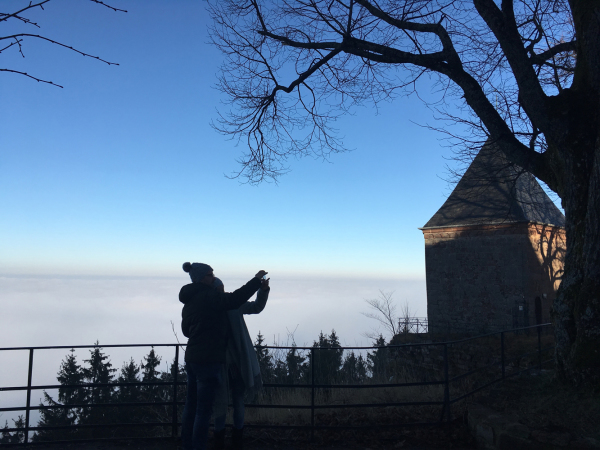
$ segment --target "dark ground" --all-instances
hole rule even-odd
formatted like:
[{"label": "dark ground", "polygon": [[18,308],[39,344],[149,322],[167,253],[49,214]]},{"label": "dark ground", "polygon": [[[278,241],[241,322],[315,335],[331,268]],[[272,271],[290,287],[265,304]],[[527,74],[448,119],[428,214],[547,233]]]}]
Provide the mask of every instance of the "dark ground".
[{"label": "dark ground", "polygon": [[600,442],[600,386],[584,387],[575,387],[564,384],[557,380],[553,371],[543,371],[520,377],[510,378],[494,386],[477,397],[473,401],[499,412],[503,412],[516,417],[518,421],[533,430],[544,432],[557,432],[567,433],[574,437],[583,437],[592,438]]},{"label": "dark ground", "polygon": [[[270,449],[307,450],[325,449],[329,450],[406,449],[416,450],[445,449],[476,449],[474,443],[461,420],[456,420],[450,428],[425,428],[401,431],[363,432],[359,433],[347,431],[341,433],[323,432],[315,432],[315,439],[312,443],[307,440],[307,436],[291,435],[287,432],[277,432],[261,430],[247,430],[244,448],[248,450]],[[123,442],[55,444],[29,446],[25,447],[29,450],[165,450],[177,450],[182,448],[171,441],[159,442]],[[208,448],[212,448],[211,441]],[[14,448],[25,448],[15,446]]]}]

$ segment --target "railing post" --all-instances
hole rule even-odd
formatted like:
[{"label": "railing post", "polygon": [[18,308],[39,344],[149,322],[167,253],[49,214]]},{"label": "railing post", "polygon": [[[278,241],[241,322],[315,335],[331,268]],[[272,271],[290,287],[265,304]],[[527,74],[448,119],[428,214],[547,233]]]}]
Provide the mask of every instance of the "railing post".
[{"label": "railing post", "polygon": [[538,363],[539,369],[541,372],[542,367],[542,363],[541,346],[541,326],[538,325],[537,327],[538,345]]},{"label": "railing post", "polygon": [[29,352],[29,356],[28,379],[27,389],[26,404],[26,416],[25,421],[24,440],[23,445],[27,445],[29,437],[29,425],[30,417],[31,397],[32,375],[33,361],[34,349],[30,347]]},{"label": "railing post", "polygon": [[314,346],[311,350],[311,442],[314,441],[314,428],[315,422],[314,424],[315,413],[314,409],[315,403],[315,352]]},{"label": "railing post", "polygon": [[449,372],[448,349],[448,344],[444,343],[444,371],[445,383],[444,400],[444,404],[446,412],[446,419],[449,423],[451,419],[450,408],[449,381]]},{"label": "railing post", "polygon": [[505,379],[505,346],[504,331],[502,331],[501,334],[501,363],[502,375],[502,379]]},{"label": "railing post", "polygon": [[178,388],[177,381],[178,383],[179,360],[179,345],[175,345],[175,354],[174,363],[172,369],[173,386],[172,413],[172,437],[176,440],[178,433],[178,417],[177,398]]}]

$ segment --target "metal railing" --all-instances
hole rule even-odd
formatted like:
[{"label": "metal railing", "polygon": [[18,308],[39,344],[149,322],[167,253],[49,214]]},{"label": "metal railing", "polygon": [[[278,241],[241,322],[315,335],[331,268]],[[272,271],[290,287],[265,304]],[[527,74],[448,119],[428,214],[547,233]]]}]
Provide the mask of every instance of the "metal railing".
[{"label": "metal railing", "polygon": [[[553,347],[542,348],[542,334],[552,324],[541,324],[451,341],[414,343],[381,347],[286,347],[264,346],[259,348],[287,350],[296,349],[310,352],[309,361],[310,375],[306,384],[265,383],[263,388],[289,388],[310,390],[310,405],[288,404],[246,404],[250,408],[277,408],[310,410],[310,425],[245,424],[246,428],[273,428],[300,429],[308,431],[312,440],[315,430],[332,429],[348,429],[390,427],[430,426],[439,425],[452,420],[451,409],[452,405],[506,378],[536,368],[540,369],[553,359],[543,359],[544,353]],[[24,427],[0,429],[0,434],[13,432],[22,433],[23,439],[19,444],[0,444],[4,446],[31,444],[30,437],[31,432],[56,429],[135,427],[170,427],[169,439],[177,439],[180,423],[178,419],[179,407],[186,403],[178,397],[178,386],[183,386],[187,383],[179,378],[179,344],[136,344],[132,345],[102,345],[56,346],[0,348],[0,351],[25,351],[29,353],[27,386],[0,387],[0,392],[26,391],[26,402],[25,406],[0,408],[0,412],[25,411]],[[174,349],[174,362],[171,369],[172,381],[124,383],[86,383],[70,385],[32,385],[34,355],[36,351],[55,349],[131,348],[136,347],[170,347]],[[442,365],[433,370],[439,377],[433,380],[398,383],[320,384],[315,382],[315,352],[338,350],[386,350],[392,352],[420,348],[437,348],[442,356]],[[137,423],[81,424],[39,427],[30,425],[31,411],[49,409],[95,408],[125,408],[138,406],[170,406],[171,416],[170,421]],[[172,388],[169,401],[119,403],[31,405],[31,391],[53,389],[110,387],[134,386],[168,386]],[[331,409],[404,407],[407,406],[436,406],[441,408],[438,420],[419,422],[397,422],[386,425],[353,425],[331,426],[316,423],[315,410]],[[333,404],[315,404],[316,392],[320,389],[361,389],[406,388],[416,386],[441,386],[443,393],[439,400],[427,401]],[[451,376],[449,371],[453,365],[449,352],[455,347],[475,340],[499,336],[500,344],[495,360],[484,366]],[[507,358],[506,349],[506,335],[533,331],[537,330],[537,341],[535,350]],[[498,376],[452,398],[451,388],[453,384],[486,371],[496,372]],[[523,368],[514,361],[531,360],[533,356],[536,362]],[[63,442],[81,442],[84,440],[67,440]],[[145,439],[139,437],[118,439]],[[85,439],[95,441],[99,439]]]},{"label": "metal railing", "polygon": [[406,317],[398,319],[398,327],[399,333],[403,334],[412,333],[417,334],[428,333],[428,317]]}]

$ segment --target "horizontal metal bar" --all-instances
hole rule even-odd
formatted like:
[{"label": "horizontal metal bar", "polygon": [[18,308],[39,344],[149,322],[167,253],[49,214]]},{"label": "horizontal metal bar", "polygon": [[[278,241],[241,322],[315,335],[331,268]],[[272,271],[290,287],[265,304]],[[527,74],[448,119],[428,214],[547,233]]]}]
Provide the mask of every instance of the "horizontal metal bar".
[{"label": "horizontal metal bar", "polygon": [[[163,381],[159,382],[147,382],[125,383],[85,383],[73,385],[43,385],[31,386],[29,389],[27,386],[9,387],[0,387],[0,391],[15,391],[31,389],[31,390],[50,389],[69,389],[86,388],[109,387],[123,387],[146,386],[173,386],[174,382],[166,382]],[[187,382],[177,382],[177,385],[181,386],[185,386]]]},{"label": "horizontal metal bar", "polygon": [[[78,408],[112,407],[112,408],[127,407],[165,406],[174,404],[171,402],[133,402],[131,403],[110,403],[88,404],[60,405],[53,405],[49,406],[43,405],[30,407],[31,410],[73,409]],[[444,403],[443,402],[406,402],[384,403],[358,404],[330,405],[315,405],[315,409],[344,408],[377,407],[402,406],[433,405],[439,405]],[[256,404],[245,404],[245,408],[284,409],[310,409],[311,405],[278,405]],[[0,408],[0,412],[15,411],[21,411],[27,409],[24,405],[23,407],[16,407]],[[185,401],[178,401],[177,404],[181,406],[185,405]]]},{"label": "horizontal metal bar", "polygon": [[[81,404],[66,404],[47,405],[31,406],[29,410],[42,410],[65,409],[105,407],[114,407],[112,408],[128,407],[163,406],[173,405],[172,400],[167,402],[134,402],[112,403]],[[27,410],[26,405],[21,407],[14,407],[0,408],[0,412]],[[184,405],[185,401],[178,401],[177,405]]]},{"label": "horizontal metal bar", "polygon": [[92,428],[131,427],[159,426],[172,426],[172,422],[155,422],[133,423],[90,424],[81,424],[60,426],[38,427],[29,427],[29,430],[36,430],[34,431],[42,430],[78,428]]},{"label": "horizontal metal bar", "polygon": [[[43,385],[31,386],[31,390],[68,389],[87,388],[110,387],[156,386],[173,386],[174,382],[140,382],[136,383],[98,383],[96,384],[90,383],[74,385]],[[362,385],[352,384],[345,385],[339,384],[325,384],[313,385],[316,388],[362,389],[377,388],[409,387],[414,386],[441,385],[445,381],[432,381],[430,382],[396,383],[384,384],[360,384]],[[303,389],[312,388],[312,385],[302,384],[288,384],[266,383],[262,386],[273,388],[298,388]],[[18,391],[27,390],[28,386],[18,386],[14,387],[1,387],[0,391]],[[187,382],[177,382],[177,386],[185,386]]]},{"label": "horizontal metal bar", "polygon": [[311,409],[311,405],[275,405],[253,404],[245,404],[246,409],[247,408],[251,408],[262,409],[260,408],[269,409]]},{"label": "horizontal metal bar", "polygon": [[407,402],[385,403],[358,404],[351,404],[329,405],[315,405],[314,408],[317,409],[333,409],[356,408],[388,407],[411,406],[424,406],[443,405],[444,401],[437,401],[433,402]]},{"label": "horizontal metal bar", "polygon": [[444,381],[434,381],[430,382],[422,382],[402,383],[380,384],[349,384],[345,385],[339,384],[317,384],[313,385],[299,384],[287,384],[267,383],[263,384],[263,387],[276,388],[319,388],[323,389],[327,388],[344,389],[357,389],[380,388],[403,387],[417,386],[438,385],[444,384]]},{"label": "horizontal metal bar", "polygon": [[177,343],[171,344],[119,344],[97,345],[73,345],[51,346],[22,347],[14,347],[0,348],[0,351],[23,350],[28,350],[32,349],[37,350],[68,349],[77,349],[100,348],[106,348],[147,347],[170,347],[181,346],[185,348],[186,344],[181,344]]},{"label": "horizontal metal bar", "polygon": [[[329,430],[360,429],[382,429],[402,427],[414,427],[437,426],[443,423],[439,421],[433,422],[400,422],[392,424],[378,424],[354,426],[350,425],[333,426],[321,425],[315,425],[314,430]],[[258,428],[281,429],[303,429],[310,431],[312,425],[298,425],[294,426],[280,425],[256,424],[245,424],[243,428]]]},{"label": "horizontal metal bar", "polygon": [[[31,446],[44,445],[52,446],[57,445],[71,444],[88,443],[114,443],[118,442],[129,443],[133,440],[138,441],[172,441],[173,437],[123,437],[121,438],[108,438],[86,439],[59,440],[53,441],[36,441],[27,443],[27,449]],[[23,443],[15,443],[13,444],[0,444],[0,447],[23,447]]]},{"label": "horizontal metal bar", "polygon": [[[301,347],[287,346],[283,347],[275,346],[258,346],[256,347],[271,349],[322,350],[374,350],[384,348],[398,348],[416,346],[450,345],[465,342],[471,340],[495,335],[503,333],[507,333],[537,328],[551,327],[551,323],[542,324],[505,330],[466,338],[457,340],[431,343],[412,343],[396,345],[376,346],[335,347]],[[0,348],[0,351],[51,349],[73,349],[100,348],[155,347],[174,347],[176,346],[185,347],[186,344],[173,343],[171,344],[119,344],[97,345],[74,345],[52,346],[22,347],[12,347]]]},{"label": "horizontal metal bar", "polygon": [[[444,401],[439,401],[435,402],[406,402],[384,403],[347,404],[329,405],[315,405],[314,409],[333,409],[356,408],[392,407],[405,406],[421,406],[442,405]],[[311,409],[312,405],[274,405],[252,404],[245,404],[246,408],[267,409]]]}]

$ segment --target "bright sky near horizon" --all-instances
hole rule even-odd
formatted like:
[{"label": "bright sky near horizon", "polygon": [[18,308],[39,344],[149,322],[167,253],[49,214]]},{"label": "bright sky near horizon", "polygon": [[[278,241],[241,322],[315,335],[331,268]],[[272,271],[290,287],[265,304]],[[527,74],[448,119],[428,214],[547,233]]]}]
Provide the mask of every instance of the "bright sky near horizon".
[{"label": "bright sky near horizon", "polygon": [[[336,124],[351,152],[333,155],[328,163],[310,158],[289,161],[291,171],[276,184],[247,185],[225,177],[239,169],[236,160],[244,149],[210,128],[223,97],[214,87],[221,56],[208,42],[208,19],[203,2],[182,0],[178,2],[114,0],[115,5],[129,10],[125,15],[89,2],[65,0],[35,11],[30,18],[41,25],[41,34],[120,65],[110,66],[45,42],[27,39],[23,42],[24,59],[14,48],[2,53],[2,65],[63,85],[62,89],[9,73],[0,73],[0,211],[0,294],[10,313],[0,315],[1,346],[107,343],[173,340],[169,320],[178,321],[177,287],[190,281],[180,266],[185,261],[209,262],[232,290],[262,268],[270,272],[273,290],[268,309],[249,325],[253,334],[260,329],[268,336],[282,336],[298,325],[296,342],[311,344],[319,331],[337,330],[344,344],[370,344],[360,335],[374,325],[359,313],[365,310],[364,298],[376,298],[379,289],[394,291],[399,304],[408,300],[415,314],[425,317],[424,244],[419,228],[439,209],[449,192],[445,167],[452,155],[440,142],[440,135],[416,125],[434,122],[432,112],[415,96],[381,104],[378,110],[367,104]],[[12,0],[2,4],[8,10],[23,3]],[[10,33],[12,24],[3,23],[3,34]],[[55,329],[51,338],[40,330]],[[430,94],[425,82],[420,95]]]}]

